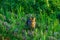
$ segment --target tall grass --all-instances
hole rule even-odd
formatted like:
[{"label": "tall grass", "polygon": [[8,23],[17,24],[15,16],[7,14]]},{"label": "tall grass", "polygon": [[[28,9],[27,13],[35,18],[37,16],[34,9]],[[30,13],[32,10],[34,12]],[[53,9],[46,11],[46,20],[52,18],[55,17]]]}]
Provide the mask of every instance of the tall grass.
[{"label": "tall grass", "polygon": [[[29,40],[50,40],[52,39],[57,40],[55,39],[59,40],[60,40],[59,36],[60,38],[60,1],[58,0],[0,0],[0,34],[4,37],[9,37],[10,39],[11,40],[24,40],[22,39]],[[36,19],[36,28],[33,30],[32,30],[26,29],[28,30],[25,29],[26,25],[27,18],[31,16],[31,15],[35,17]],[[16,32],[15,36],[14,33],[14,32]],[[8,28],[8,30],[5,29]]]}]

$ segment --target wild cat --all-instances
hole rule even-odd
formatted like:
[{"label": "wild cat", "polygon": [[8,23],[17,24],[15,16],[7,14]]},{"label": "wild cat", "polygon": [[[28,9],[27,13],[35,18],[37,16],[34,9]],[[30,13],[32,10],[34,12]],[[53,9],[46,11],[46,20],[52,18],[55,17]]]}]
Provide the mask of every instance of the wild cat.
[{"label": "wild cat", "polygon": [[33,30],[36,26],[36,18],[35,17],[31,17],[29,18],[28,18],[26,23],[29,28],[33,28]]}]

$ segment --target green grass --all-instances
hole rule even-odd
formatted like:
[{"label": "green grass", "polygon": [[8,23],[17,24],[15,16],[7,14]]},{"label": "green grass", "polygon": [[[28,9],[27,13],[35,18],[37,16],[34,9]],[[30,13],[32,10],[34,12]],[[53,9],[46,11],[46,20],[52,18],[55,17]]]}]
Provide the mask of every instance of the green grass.
[{"label": "green grass", "polygon": [[[0,0],[0,34],[5,37],[9,37],[10,39],[11,40],[24,40],[22,39],[31,40],[54,40],[52,39],[56,40],[60,40],[60,17],[59,19],[60,15],[60,1],[58,0]],[[32,30],[27,29],[23,29],[26,28],[26,22],[28,17],[31,17],[32,16],[36,18],[36,28]],[[14,36],[13,33],[13,32],[17,32],[16,33]],[[17,31],[18,32],[15,31],[16,29]],[[7,31],[6,29],[7,27]],[[16,34],[17,36],[15,36]]]}]

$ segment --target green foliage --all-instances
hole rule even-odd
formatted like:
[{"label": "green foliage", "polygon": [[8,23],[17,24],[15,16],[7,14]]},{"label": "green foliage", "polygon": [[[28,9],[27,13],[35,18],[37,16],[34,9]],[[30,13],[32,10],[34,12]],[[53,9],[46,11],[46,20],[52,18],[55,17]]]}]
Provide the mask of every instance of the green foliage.
[{"label": "green foliage", "polygon": [[[23,39],[30,40],[48,40],[50,35],[50,38],[52,36],[56,38],[58,40],[60,40],[60,37],[59,39],[60,35],[60,0],[0,0],[0,34],[2,34],[2,36],[7,37],[11,38],[9,39],[12,40],[25,40]],[[26,24],[27,18],[30,16],[28,15],[32,16],[31,15],[36,18],[36,28],[32,30],[27,29],[27,30],[23,28],[27,27],[26,26]],[[53,33],[57,32],[59,36],[56,36],[56,35],[58,35]],[[14,35],[14,32],[18,33]],[[29,32],[30,33],[28,36],[28,30]],[[6,30],[7,27],[9,30]],[[16,31],[14,30],[17,29]]]}]

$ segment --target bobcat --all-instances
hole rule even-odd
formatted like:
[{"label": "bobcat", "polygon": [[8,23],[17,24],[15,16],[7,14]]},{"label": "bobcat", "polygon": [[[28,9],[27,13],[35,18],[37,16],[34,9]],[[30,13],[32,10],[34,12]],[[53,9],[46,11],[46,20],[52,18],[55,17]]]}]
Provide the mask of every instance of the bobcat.
[{"label": "bobcat", "polygon": [[32,17],[26,20],[28,21],[26,22],[30,29],[31,28],[35,28],[36,24],[36,18],[34,17]]}]

